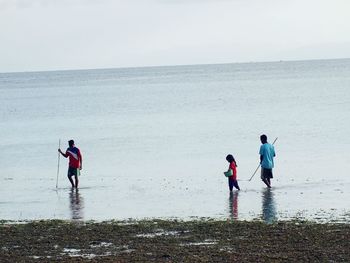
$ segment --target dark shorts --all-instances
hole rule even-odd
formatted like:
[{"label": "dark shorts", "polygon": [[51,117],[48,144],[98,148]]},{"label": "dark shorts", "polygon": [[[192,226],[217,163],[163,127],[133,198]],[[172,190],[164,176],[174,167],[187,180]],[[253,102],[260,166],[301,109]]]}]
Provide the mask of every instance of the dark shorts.
[{"label": "dark shorts", "polygon": [[80,169],[71,167],[68,168],[68,172],[67,176],[69,177],[74,176],[79,176],[80,174]]},{"label": "dark shorts", "polygon": [[261,178],[262,180],[266,179],[273,178],[273,176],[272,169],[261,168]]}]

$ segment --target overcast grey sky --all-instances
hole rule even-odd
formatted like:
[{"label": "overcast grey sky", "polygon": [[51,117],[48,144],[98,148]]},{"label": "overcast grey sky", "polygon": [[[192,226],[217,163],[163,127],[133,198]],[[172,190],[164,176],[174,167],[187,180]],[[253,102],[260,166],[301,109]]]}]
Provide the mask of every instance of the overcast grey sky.
[{"label": "overcast grey sky", "polygon": [[337,58],[350,58],[350,0],[122,0],[0,0],[0,72],[121,67],[214,63]]}]

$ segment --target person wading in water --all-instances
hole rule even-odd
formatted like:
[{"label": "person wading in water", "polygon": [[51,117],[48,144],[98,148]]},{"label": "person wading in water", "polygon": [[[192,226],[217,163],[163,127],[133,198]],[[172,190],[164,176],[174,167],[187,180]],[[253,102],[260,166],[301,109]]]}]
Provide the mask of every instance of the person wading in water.
[{"label": "person wading in water", "polygon": [[[69,162],[68,173],[67,175],[70,182],[72,186],[72,188],[78,188],[78,182],[79,184],[78,176],[80,175],[80,171],[82,168],[82,156],[80,150],[76,147],[75,146],[74,140],[69,140],[71,141],[68,141],[69,146],[64,154],[61,150],[62,149],[58,149],[58,152],[67,159],[69,156]],[[73,181],[72,176],[74,176],[75,182]]]},{"label": "person wading in water", "polygon": [[267,136],[264,134],[260,136],[260,140],[262,144],[260,148],[259,155],[260,153],[261,174],[261,178],[268,188],[271,188],[271,180],[273,177],[272,169],[274,168],[274,159],[272,159],[276,156],[274,146],[267,142]]},{"label": "person wading in water", "polygon": [[234,186],[237,190],[240,190],[240,188],[237,181],[237,164],[233,156],[233,155],[230,154],[226,156],[226,159],[229,163],[229,167],[227,172],[225,172],[225,176],[228,173],[230,173],[230,176],[228,176],[228,180],[229,188],[230,192],[232,192]]}]

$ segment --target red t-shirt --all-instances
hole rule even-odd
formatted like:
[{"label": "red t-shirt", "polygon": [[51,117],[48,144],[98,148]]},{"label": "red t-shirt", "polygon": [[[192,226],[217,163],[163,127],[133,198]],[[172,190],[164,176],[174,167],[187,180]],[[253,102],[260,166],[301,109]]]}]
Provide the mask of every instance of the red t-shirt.
[{"label": "red t-shirt", "polygon": [[232,180],[237,180],[237,173],[236,166],[234,162],[232,162],[231,164],[230,162],[229,169],[232,169],[233,173],[233,174],[230,178],[234,179]]},{"label": "red t-shirt", "polygon": [[77,147],[68,147],[66,151],[66,155],[68,155],[69,159],[69,167],[76,168],[80,168],[81,162],[82,157],[80,151]]}]

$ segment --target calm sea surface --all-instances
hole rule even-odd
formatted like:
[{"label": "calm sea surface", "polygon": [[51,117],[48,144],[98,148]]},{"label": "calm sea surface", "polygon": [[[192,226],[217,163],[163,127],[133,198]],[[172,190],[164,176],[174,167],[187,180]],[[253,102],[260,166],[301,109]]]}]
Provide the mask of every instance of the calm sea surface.
[{"label": "calm sea surface", "polygon": [[[0,219],[9,220],[53,219],[102,220],[136,218],[177,218],[188,219],[194,217],[228,218],[242,220],[260,219],[268,222],[297,218],[326,222],[350,222],[350,59],[338,60],[210,65],[69,71],[0,74],[0,150]],[[79,191],[72,191],[66,176],[67,159],[60,157],[58,189],[55,188],[58,163],[57,147],[60,138],[65,150],[68,140],[73,138],[82,152],[84,160]],[[277,137],[273,189],[266,190],[257,173],[251,182],[247,181],[252,175],[258,164],[259,136],[264,132],[271,142]],[[225,157],[230,152],[237,160],[241,191],[230,196],[223,172],[228,166]]]}]

